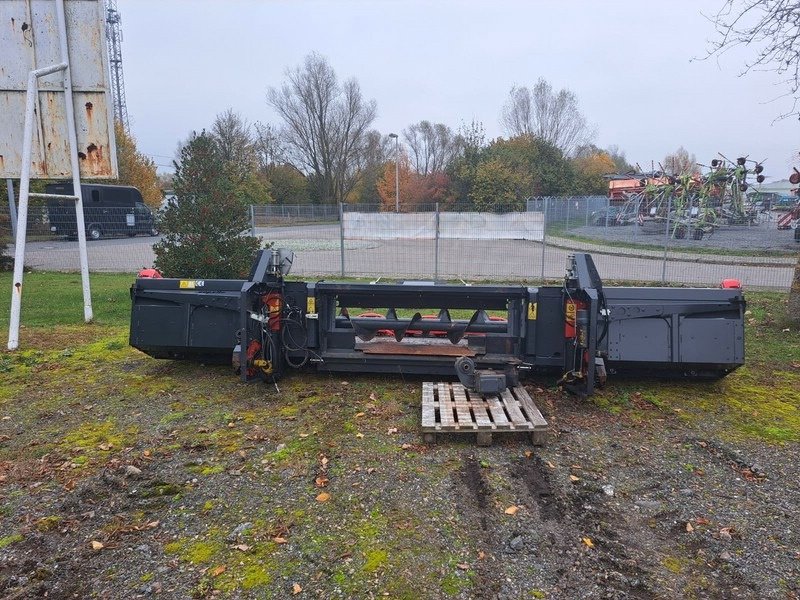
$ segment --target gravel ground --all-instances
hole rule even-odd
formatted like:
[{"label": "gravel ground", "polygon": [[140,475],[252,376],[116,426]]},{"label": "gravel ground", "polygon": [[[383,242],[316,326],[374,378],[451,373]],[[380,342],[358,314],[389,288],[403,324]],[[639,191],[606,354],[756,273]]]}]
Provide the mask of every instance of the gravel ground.
[{"label": "gravel ground", "polygon": [[[794,241],[794,230],[778,230],[774,222],[766,222],[752,227],[740,226],[728,226],[717,228],[713,233],[705,235],[702,240],[670,239],[669,243],[670,247],[691,249],[700,247],[705,248],[729,250],[746,250],[773,251],[777,253],[798,252],[800,245]],[[597,226],[584,226],[570,229],[569,234],[611,241],[663,246],[664,240],[663,228],[657,232],[635,225],[605,227]]]},{"label": "gravel ground", "polygon": [[23,331],[27,348],[36,340],[39,350],[0,356],[0,594],[4,598],[456,598],[460,599],[579,598],[797,598],[800,591],[800,533],[796,513],[800,497],[800,337],[774,318],[777,294],[767,304],[754,302],[748,327],[748,366],[717,383],[614,381],[588,401],[564,395],[546,378],[528,382],[528,389],[551,424],[551,439],[540,449],[521,438],[501,438],[491,448],[475,448],[473,438],[440,437],[436,444],[423,444],[419,432],[420,381],[400,378],[293,373],[275,387],[241,384],[225,367],[152,360],[127,347],[124,328],[66,327]]}]

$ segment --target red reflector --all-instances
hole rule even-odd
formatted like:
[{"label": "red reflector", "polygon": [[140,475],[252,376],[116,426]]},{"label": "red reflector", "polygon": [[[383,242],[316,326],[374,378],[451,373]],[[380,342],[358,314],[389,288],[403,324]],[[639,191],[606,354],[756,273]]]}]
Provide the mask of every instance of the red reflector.
[{"label": "red reflector", "polygon": [[137,277],[140,278],[162,278],[162,274],[156,269],[151,268],[147,269],[143,269],[138,272]]},{"label": "red reflector", "polygon": [[724,279],[721,284],[720,287],[724,289],[741,289],[742,286],[740,281],[737,279]]}]

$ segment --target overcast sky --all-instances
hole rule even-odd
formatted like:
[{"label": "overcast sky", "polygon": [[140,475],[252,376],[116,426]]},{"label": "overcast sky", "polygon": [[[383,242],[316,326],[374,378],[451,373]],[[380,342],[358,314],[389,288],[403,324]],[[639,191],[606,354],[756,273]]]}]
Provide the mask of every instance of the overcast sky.
[{"label": "overcast sky", "polygon": [[268,87],[281,85],[287,69],[297,66],[313,50],[325,56],[341,79],[356,77],[366,98],[374,98],[379,108],[375,128],[387,134],[424,119],[453,126],[475,119],[484,123],[488,139],[504,134],[499,115],[512,84],[532,86],[540,76],[577,94],[582,112],[597,130],[596,144],[602,147],[616,144],[645,169],[682,145],[706,164],[719,152],[733,157],[744,154],[767,160],[765,172],[772,179],[785,178],[799,148],[797,119],[773,120],[787,108],[787,100],[775,100],[785,91],[774,74],[760,73],[739,77],[747,51],[729,53],[720,59],[701,60],[715,31],[703,14],[713,15],[724,0],[644,2],[634,0],[578,1],[326,1],[227,1],[118,0],[123,32],[123,62],[130,124],[140,148],[160,165],[170,165],[177,145],[191,131],[209,127],[215,115],[231,107],[251,121],[279,122],[265,100]]}]

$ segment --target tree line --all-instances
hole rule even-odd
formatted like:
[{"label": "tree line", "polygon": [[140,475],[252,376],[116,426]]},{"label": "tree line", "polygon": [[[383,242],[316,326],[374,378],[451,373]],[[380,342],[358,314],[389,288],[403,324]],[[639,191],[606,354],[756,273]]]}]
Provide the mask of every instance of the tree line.
[{"label": "tree line", "polygon": [[325,58],[313,52],[298,66],[287,70],[284,81],[267,91],[267,102],[280,119],[275,123],[250,123],[231,108],[218,115],[206,133],[219,145],[221,158],[236,165],[238,173],[236,191],[247,203],[313,204],[352,203],[395,205],[397,182],[401,205],[406,209],[437,202],[444,205],[467,205],[483,209],[498,207],[521,208],[528,196],[607,193],[605,174],[632,169],[617,147],[602,149],[593,144],[594,131],[580,111],[576,96],[568,90],[555,90],[541,78],[532,88],[513,87],[501,113],[506,135],[488,141],[482,122],[464,123],[456,130],[445,124],[423,120],[409,125],[392,137],[373,128],[377,115],[377,102],[364,97],[357,79],[341,80]]}]

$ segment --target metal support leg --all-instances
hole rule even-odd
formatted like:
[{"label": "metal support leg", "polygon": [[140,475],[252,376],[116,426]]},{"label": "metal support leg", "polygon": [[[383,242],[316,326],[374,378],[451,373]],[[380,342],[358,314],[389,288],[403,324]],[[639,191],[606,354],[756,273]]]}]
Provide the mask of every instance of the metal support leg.
[{"label": "metal support leg", "polygon": [[73,194],[77,196],[76,207],[76,215],[80,265],[84,305],[84,320],[88,323],[93,320],[93,314],[89,276],[88,257],[82,195],[80,181],[80,169],[78,159],[77,134],[75,121],[73,96],[66,29],[66,23],[64,7],[64,0],[56,0],[56,12],[59,31],[61,59],[66,65],[64,72],[64,86],[65,112],[70,153],[73,187]]},{"label": "metal support leg", "polygon": [[19,207],[17,217],[17,229],[15,239],[15,258],[12,282],[11,305],[9,327],[8,350],[17,350],[19,343],[19,332],[21,305],[21,300],[23,289],[24,260],[26,239],[26,230],[29,196],[30,176],[32,157],[32,137],[34,121],[34,110],[38,92],[38,78],[66,69],[67,63],[63,63],[29,72],[26,102],[25,122],[23,135],[22,170],[20,182]]},{"label": "metal support leg", "polygon": [[14,193],[13,180],[10,178],[7,179],[7,195],[8,199],[10,220],[12,237],[16,239],[16,234],[17,214]]}]

